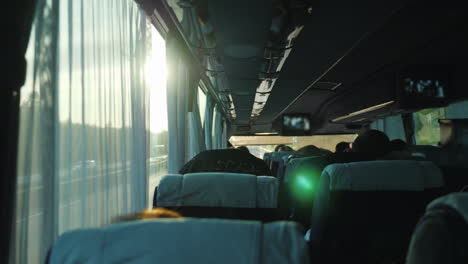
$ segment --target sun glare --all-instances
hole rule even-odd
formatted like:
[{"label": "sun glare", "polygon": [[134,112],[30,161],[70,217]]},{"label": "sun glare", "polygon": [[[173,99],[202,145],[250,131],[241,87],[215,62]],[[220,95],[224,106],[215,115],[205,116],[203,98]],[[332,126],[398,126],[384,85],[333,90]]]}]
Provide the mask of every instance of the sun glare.
[{"label": "sun glare", "polygon": [[166,92],[166,81],[167,77],[166,60],[165,40],[161,36],[153,27],[151,27],[152,43],[151,53],[147,60],[145,67],[145,78],[150,88],[150,128],[151,132],[159,132],[167,129],[167,115]]}]

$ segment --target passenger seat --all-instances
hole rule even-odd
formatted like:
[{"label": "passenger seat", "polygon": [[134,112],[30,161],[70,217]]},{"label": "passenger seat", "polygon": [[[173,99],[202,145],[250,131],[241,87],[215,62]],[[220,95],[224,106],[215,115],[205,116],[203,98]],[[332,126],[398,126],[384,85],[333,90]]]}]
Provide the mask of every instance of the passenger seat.
[{"label": "passenger seat", "polygon": [[284,156],[288,156],[293,154],[294,152],[281,151],[279,152],[273,152],[271,157],[271,161],[270,168],[273,175],[273,176],[277,176],[278,175],[278,171],[281,165],[280,164],[285,161],[282,159]]},{"label": "passenger seat", "polygon": [[270,168],[272,153],[270,152],[265,152],[263,156],[263,160]]},{"label": "passenger seat", "polygon": [[183,219],[160,219],[128,222],[115,224],[103,228],[85,229],[71,231],[60,236],[53,245],[48,263],[52,264],[103,263],[133,263],[144,264],[149,263],[182,264],[191,263],[216,264],[220,263],[231,264],[281,264],[285,263],[296,264],[306,264],[310,263],[306,244],[299,226],[291,222],[275,222],[266,224],[256,221],[239,221],[215,219],[204,219],[187,218]]},{"label": "passenger seat", "polygon": [[155,188],[153,207],[162,207],[176,211],[180,213],[184,216],[193,217],[239,219],[269,221],[279,219],[276,211],[278,200],[278,184],[276,178],[268,176],[257,176],[248,174],[228,173],[191,173],[183,175],[168,175],[162,178],[159,186]]},{"label": "passenger seat", "polygon": [[[310,157],[296,158],[292,159],[287,163],[285,176],[280,183],[280,208],[285,211],[291,220],[298,221],[306,227],[310,224],[310,219],[314,198],[314,194],[320,178],[322,171],[327,165],[327,157],[323,156],[308,156]],[[305,186],[302,185],[310,185],[310,187]]]},{"label": "passenger seat", "polygon": [[409,249],[406,264],[434,264],[457,263],[468,263],[468,193],[455,193],[437,199],[429,204],[424,215],[420,220],[413,234]]},{"label": "passenger seat", "polygon": [[441,171],[432,162],[407,160],[394,160],[390,161],[372,161],[329,165],[324,170],[321,176],[313,208],[310,235],[312,259],[318,263],[400,263],[404,262],[409,241],[413,230],[426,205],[432,200],[440,195],[444,183]]}]

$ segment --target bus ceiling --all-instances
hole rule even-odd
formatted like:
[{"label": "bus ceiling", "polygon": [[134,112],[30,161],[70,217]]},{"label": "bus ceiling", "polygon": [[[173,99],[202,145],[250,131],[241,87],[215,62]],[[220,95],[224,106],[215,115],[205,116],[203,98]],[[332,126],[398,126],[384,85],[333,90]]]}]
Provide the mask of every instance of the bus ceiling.
[{"label": "bus ceiling", "polygon": [[[466,83],[466,63],[468,55],[468,27],[466,9],[456,1],[434,1],[412,0],[376,1],[371,0],[287,1],[261,0],[257,1],[201,0],[186,1],[168,0],[161,5],[149,0],[137,0],[153,3],[153,16],[173,25],[184,38],[199,64],[204,79],[226,107],[231,125],[231,134],[250,134],[276,131],[275,124],[286,113],[305,113],[310,115],[313,133],[354,133],[375,119],[391,114],[414,111],[422,108],[442,106],[454,101],[468,97],[468,92],[462,89]],[[413,78],[413,83],[430,81],[443,83],[444,94],[436,99],[402,92],[407,78]],[[439,88],[427,88],[434,91]]]}]

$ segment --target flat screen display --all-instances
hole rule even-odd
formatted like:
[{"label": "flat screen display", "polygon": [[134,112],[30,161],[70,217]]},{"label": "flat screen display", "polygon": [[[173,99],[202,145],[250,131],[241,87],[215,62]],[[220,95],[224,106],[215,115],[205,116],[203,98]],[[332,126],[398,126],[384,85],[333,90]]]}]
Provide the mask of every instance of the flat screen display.
[{"label": "flat screen display", "polygon": [[282,120],[282,134],[285,135],[306,135],[310,133],[311,129],[311,125],[310,118],[308,115],[304,114],[284,114]]},{"label": "flat screen display", "polygon": [[436,98],[442,99],[446,97],[445,92],[447,85],[446,80],[438,79],[424,79],[407,77],[403,79],[403,88],[406,95],[416,96],[420,96]]},{"label": "flat screen display", "polygon": [[399,83],[398,90],[400,106],[404,109],[417,109],[441,107],[446,104],[450,96],[450,87],[449,83],[450,77],[450,67],[441,65],[412,65],[414,66],[409,66],[399,74]]}]

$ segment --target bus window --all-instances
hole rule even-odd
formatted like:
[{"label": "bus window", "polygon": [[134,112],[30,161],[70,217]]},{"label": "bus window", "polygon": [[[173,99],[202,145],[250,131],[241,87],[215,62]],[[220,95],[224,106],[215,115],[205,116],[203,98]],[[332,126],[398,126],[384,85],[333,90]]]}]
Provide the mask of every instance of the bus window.
[{"label": "bus window", "polygon": [[415,141],[417,145],[438,145],[440,141],[440,132],[439,119],[445,119],[445,108],[431,108],[418,111],[413,113],[413,118],[415,133],[414,132]]},{"label": "bus window", "polygon": [[151,45],[150,54],[146,66],[146,73],[148,83],[150,86],[150,124],[149,161],[147,165],[148,173],[148,184],[147,188],[148,200],[147,200],[149,208],[153,202],[154,189],[159,183],[160,179],[167,173],[168,147],[168,120],[167,111],[166,88],[166,81],[167,73],[165,65],[166,61],[165,42],[159,33],[151,26]]},{"label": "bus window", "polygon": [[273,152],[276,146],[282,144],[289,146],[296,150],[308,145],[313,145],[320,148],[335,152],[336,145],[341,142],[353,142],[357,135],[358,134],[342,134],[338,135],[319,135],[295,137],[281,136],[231,136],[230,141],[234,146],[238,146],[242,145],[247,146],[252,154],[259,158],[263,158],[264,153]]}]

